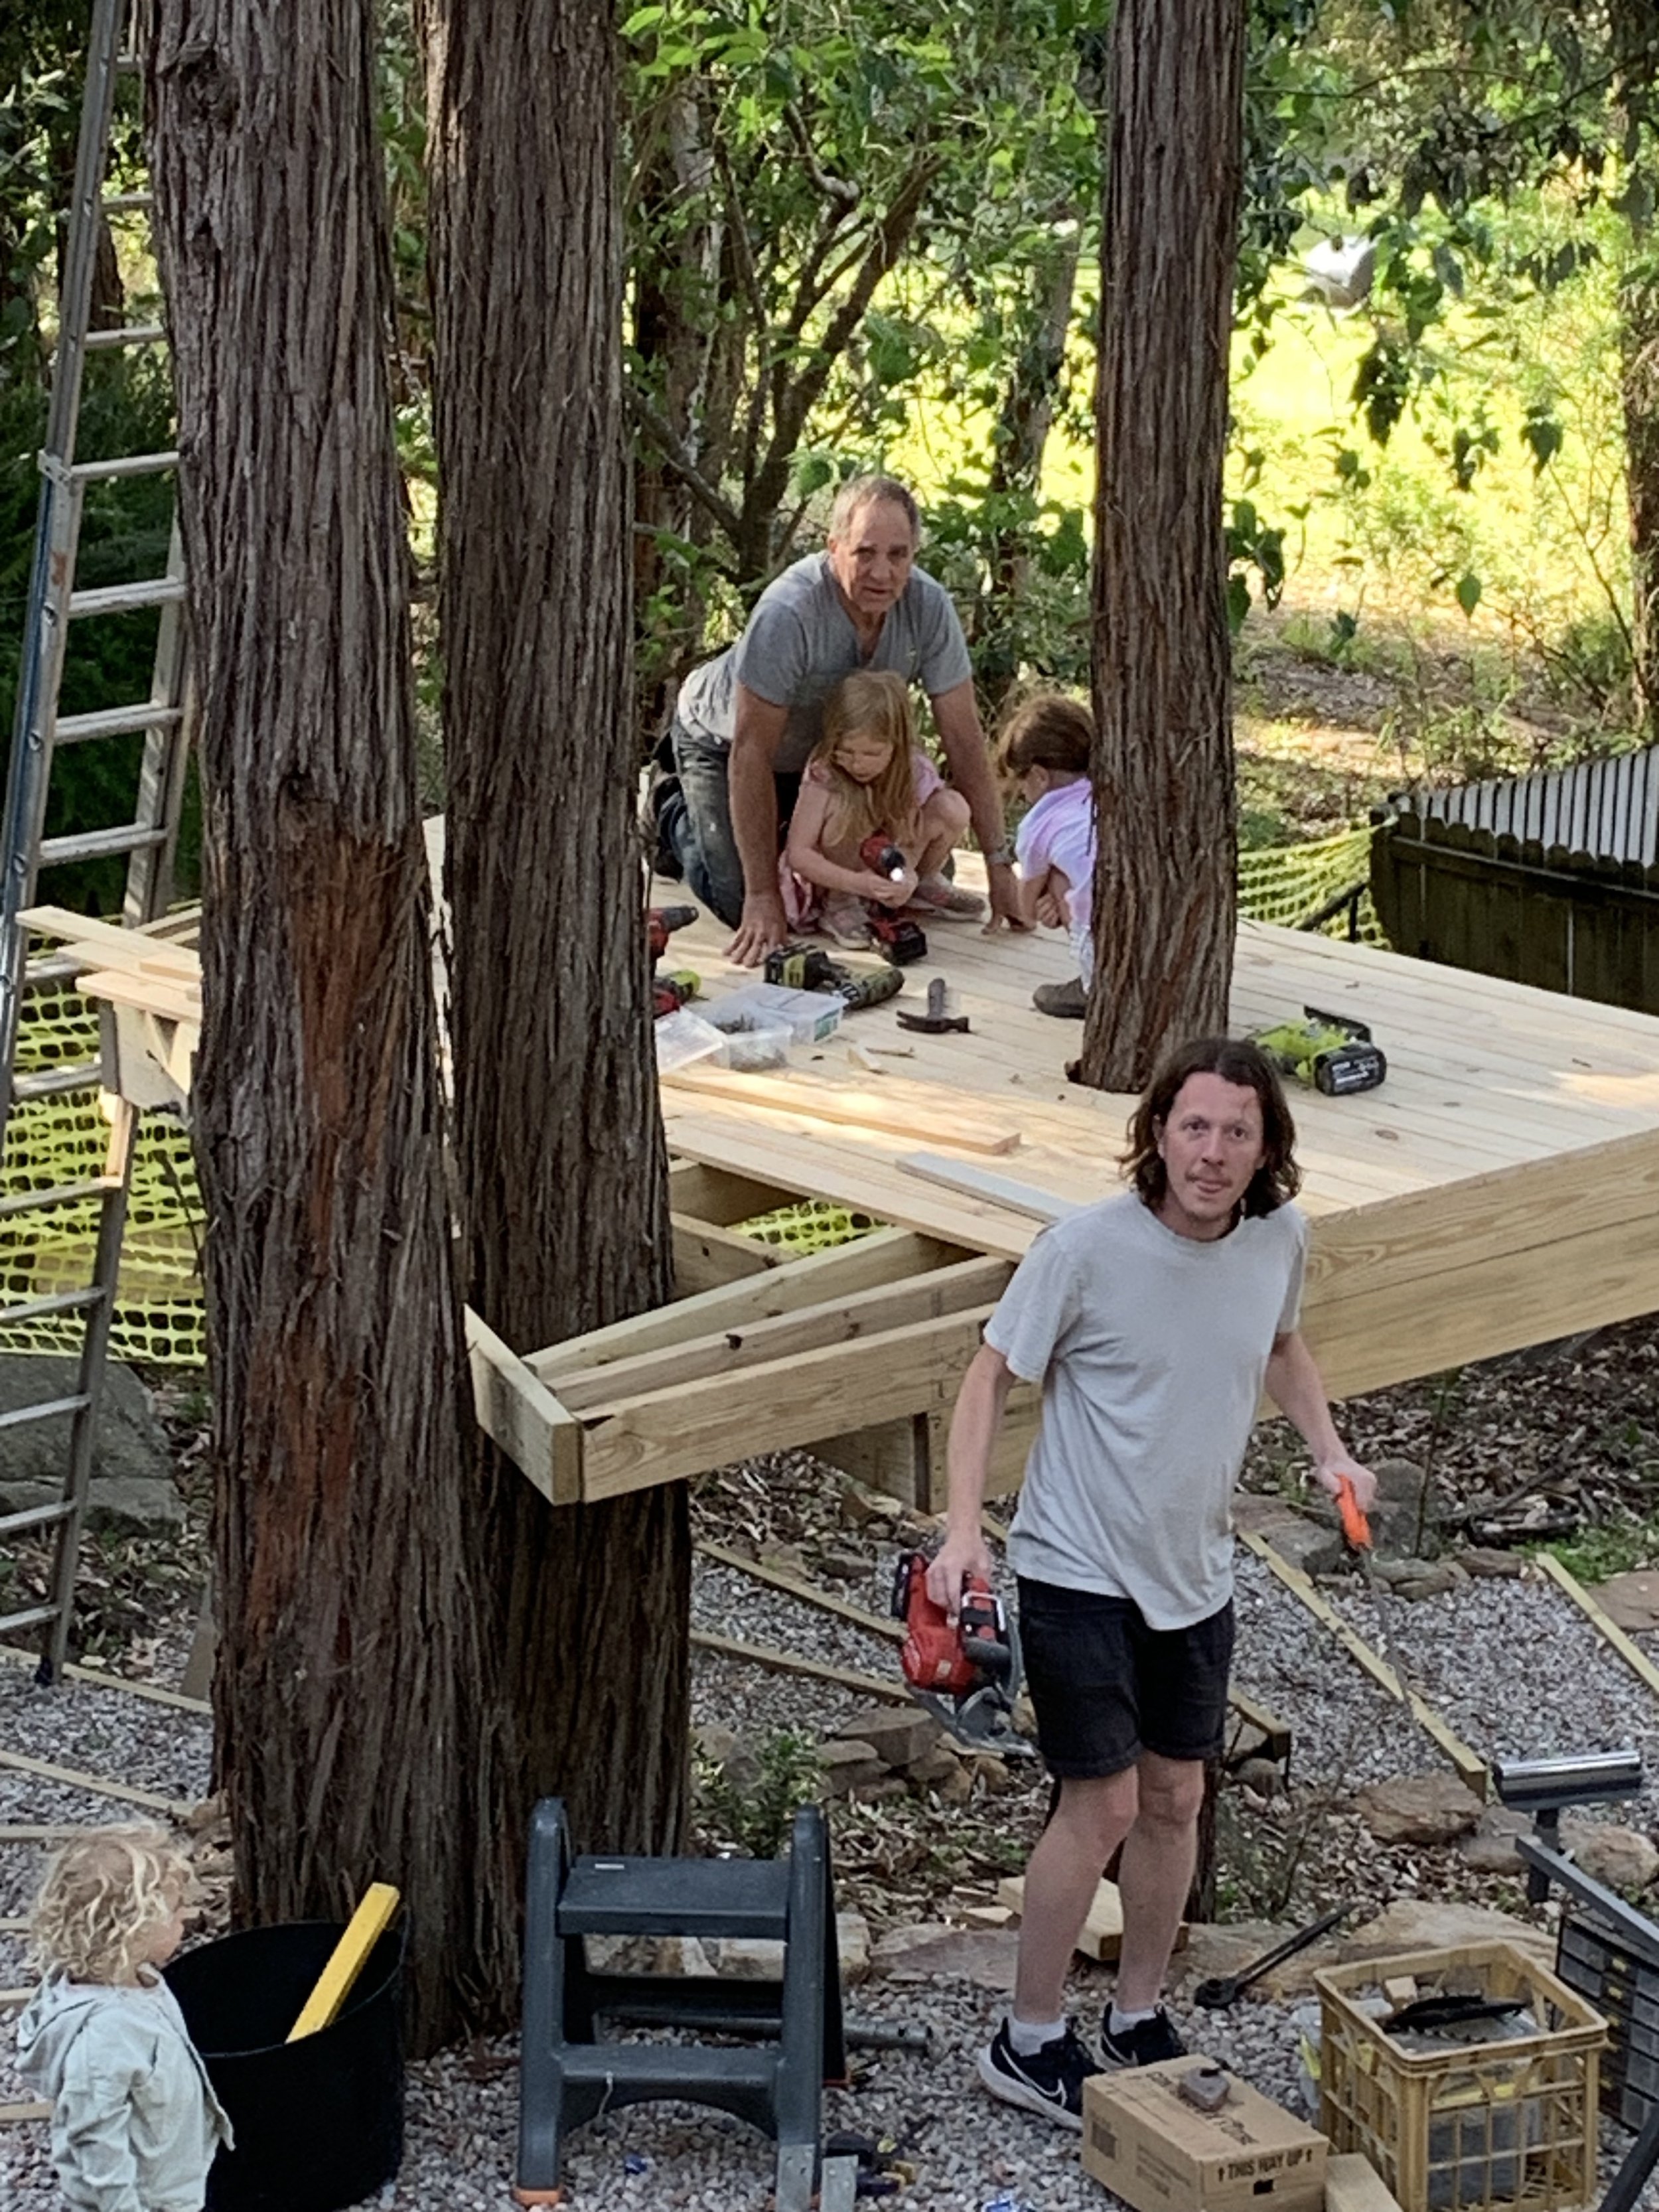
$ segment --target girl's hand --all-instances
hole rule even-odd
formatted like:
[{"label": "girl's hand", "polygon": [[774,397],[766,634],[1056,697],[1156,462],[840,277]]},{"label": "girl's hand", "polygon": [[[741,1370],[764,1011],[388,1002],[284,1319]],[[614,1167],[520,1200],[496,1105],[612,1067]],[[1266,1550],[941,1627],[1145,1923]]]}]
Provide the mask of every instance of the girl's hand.
[{"label": "girl's hand", "polygon": [[1064,927],[1067,919],[1063,903],[1060,896],[1044,890],[1039,895],[1035,909],[1037,921],[1045,926],[1052,927]]},{"label": "girl's hand", "polygon": [[888,907],[897,908],[908,902],[916,885],[917,878],[908,871],[896,880],[872,872],[866,877],[864,886],[860,888],[860,896]]}]

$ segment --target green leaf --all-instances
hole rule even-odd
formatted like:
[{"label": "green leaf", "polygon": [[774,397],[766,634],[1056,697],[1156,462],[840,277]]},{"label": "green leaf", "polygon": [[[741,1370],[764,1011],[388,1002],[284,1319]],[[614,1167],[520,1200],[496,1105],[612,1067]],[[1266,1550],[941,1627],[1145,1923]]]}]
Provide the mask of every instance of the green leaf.
[{"label": "green leaf", "polygon": [[1471,617],[1481,598],[1482,586],[1480,579],[1472,572],[1466,572],[1459,580],[1455,588],[1455,596],[1466,617]]},{"label": "green leaf", "polygon": [[1230,633],[1236,636],[1241,629],[1250,607],[1250,594],[1247,581],[1241,574],[1235,573],[1228,578],[1226,598],[1226,611]]}]

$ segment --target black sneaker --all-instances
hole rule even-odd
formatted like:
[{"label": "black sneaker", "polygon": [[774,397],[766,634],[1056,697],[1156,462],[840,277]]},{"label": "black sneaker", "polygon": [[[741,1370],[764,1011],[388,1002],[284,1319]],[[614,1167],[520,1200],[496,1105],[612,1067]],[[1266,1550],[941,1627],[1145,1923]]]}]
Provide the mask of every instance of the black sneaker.
[{"label": "black sneaker", "polygon": [[1149,2019],[1140,2021],[1115,2034],[1110,2030],[1110,2008],[1103,2018],[1099,2040],[1100,2052],[1107,2068],[1112,2069],[1150,2065],[1185,2055],[1187,2047],[1161,2005]]},{"label": "black sneaker", "polygon": [[1047,2118],[1054,2124],[1081,2133],[1084,2079],[1102,2070],[1084,2044],[1070,2027],[1029,2056],[1013,2051],[1005,2017],[990,2045],[978,2056],[978,2072],[986,2088],[999,2100]]}]

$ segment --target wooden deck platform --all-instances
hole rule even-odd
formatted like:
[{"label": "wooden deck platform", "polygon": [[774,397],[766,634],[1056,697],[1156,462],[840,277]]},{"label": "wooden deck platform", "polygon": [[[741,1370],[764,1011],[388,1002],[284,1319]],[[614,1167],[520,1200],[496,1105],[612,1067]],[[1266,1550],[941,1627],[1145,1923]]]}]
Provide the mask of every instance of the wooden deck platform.
[{"label": "wooden deck platform", "polygon": [[[848,1016],[836,1038],[793,1054],[796,1069],[765,1085],[852,1121],[755,1103],[756,1082],[708,1071],[662,1092],[676,1174],[677,1255],[684,1297],[663,1311],[526,1358],[522,1367],[578,1425],[566,1492],[593,1498],[690,1474],[739,1455],[807,1443],[933,1504],[942,1497],[944,1430],[957,1383],[1008,1270],[1036,1231],[1042,1205],[1001,1205],[924,1180],[903,1164],[918,1152],[953,1152],[980,1182],[1000,1176],[1066,1205],[1114,1190],[1129,1101],[1081,1091],[1063,1078],[1081,1030],[1035,1012],[1031,989],[1068,973],[1065,943],[945,925],[930,931],[934,959],[909,971],[902,1005],[919,1005],[933,975],[945,975],[971,1032],[930,1037],[901,1030],[893,1005]],[[1299,1013],[1304,1003],[1351,1012],[1370,1024],[1390,1063],[1384,1087],[1344,1101],[1294,1093],[1314,1245],[1304,1323],[1334,1395],[1352,1395],[1659,1308],[1659,1021],[1316,937],[1244,923],[1237,950],[1231,1025],[1239,1031]],[[878,1237],[806,1260],[788,1261],[732,1226],[792,1194],[838,1200],[891,1225]],[[723,959],[727,933],[706,920],[675,937],[671,964],[696,969],[710,997],[744,979]],[[1029,1395],[1017,1392],[996,1471],[1000,1486],[1017,1482],[1036,1413]]]},{"label": "wooden deck platform", "polygon": [[[940,1503],[947,1414],[987,1315],[1046,1212],[1113,1191],[1130,1101],[1080,1090],[1064,1080],[1081,1028],[1036,1014],[1030,991],[1069,972],[1065,942],[940,924],[930,932],[935,959],[908,971],[902,1006],[920,1006],[933,975],[945,975],[970,1033],[925,1036],[900,1029],[894,1004],[848,1016],[836,1039],[794,1053],[789,1072],[759,1081],[705,1070],[662,1090],[672,1151],[677,1299],[671,1306],[557,1346],[520,1352],[469,1318],[479,1419],[554,1502],[594,1498],[691,1474],[744,1455],[806,1445],[927,1505]],[[1659,1019],[1344,944],[1247,922],[1238,940],[1231,1025],[1243,1031],[1322,1006],[1367,1021],[1390,1062],[1382,1089],[1340,1101],[1294,1093],[1313,1245],[1304,1325],[1335,1396],[1374,1389],[1659,1308]],[[741,1232],[740,1224],[799,1195],[839,1200],[886,1225],[853,1243],[801,1258]],[[728,932],[706,919],[675,937],[670,965],[696,968],[708,997],[750,979],[723,958]],[[178,954],[145,947],[135,970],[182,1032],[194,1007]],[[1000,1487],[1017,1483],[1036,1415],[1031,1393],[1016,1391],[995,1470]],[[929,1181],[906,1164],[921,1153],[954,1157],[977,1193]],[[88,987],[126,1007],[135,976],[105,972]],[[109,969],[110,945],[86,945],[83,964]],[[1021,1188],[1000,1203],[991,1177]]]}]

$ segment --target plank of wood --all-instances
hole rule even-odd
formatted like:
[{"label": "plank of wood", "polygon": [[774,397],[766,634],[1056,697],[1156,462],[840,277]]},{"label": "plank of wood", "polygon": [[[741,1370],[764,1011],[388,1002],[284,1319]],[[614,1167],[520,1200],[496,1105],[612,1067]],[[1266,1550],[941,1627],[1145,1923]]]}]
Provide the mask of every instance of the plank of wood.
[{"label": "plank of wood", "polygon": [[1659,1693],[1659,1669],[1623,1629],[1615,1623],[1590,1590],[1587,1589],[1553,1553],[1544,1549],[1536,1555],[1536,1563],[1545,1574],[1593,1624],[1600,1635],[1647,1686]]},{"label": "plank of wood", "polygon": [[944,1193],[899,1171],[894,1161],[872,1147],[834,1143],[782,1127],[763,1130],[733,1115],[680,1114],[665,1109],[671,1147],[682,1155],[743,1171],[764,1172],[803,1196],[823,1198],[870,1213],[872,1217],[980,1251],[1017,1259],[1024,1255],[1036,1232],[1031,1222],[1000,1208]]},{"label": "plank of wood", "polygon": [[758,1644],[693,1628],[689,1639],[694,1649],[770,1671],[827,1682],[872,1699],[900,1705],[912,1704],[911,1693],[902,1683],[816,1660],[772,1645]]},{"label": "plank of wood", "polygon": [[926,1152],[902,1155],[896,1163],[901,1172],[988,1200],[1007,1210],[1046,1224],[1057,1221],[1077,1209],[1074,1203],[1027,1183]]},{"label": "plank of wood", "polygon": [[33,1988],[19,1987],[8,1989],[0,1989],[0,2011],[18,2009],[27,2003],[34,1993]]},{"label": "plank of wood", "polygon": [[1012,1271],[1006,1261],[979,1256],[931,1271],[909,1283],[886,1284],[688,1344],[675,1345],[563,1377],[558,1396],[568,1411],[587,1419],[599,1419],[633,1397],[707,1376],[736,1374],[769,1361],[793,1361],[803,1352],[879,1334],[922,1320],[983,1305],[1000,1298]]},{"label": "plank of wood", "polygon": [[884,1226],[842,1246],[783,1260],[775,1268],[721,1285],[526,1355],[526,1363],[542,1381],[556,1389],[565,1376],[673,1345],[696,1342],[708,1335],[744,1331],[761,1321],[916,1275],[971,1255],[962,1249],[904,1230]]},{"label": "plank of wood", "polygon": [[710,1376],[632,1399],[586,1425],[583,1449],[583,1493],[588,1499],[620,1494],[727,1463],[758,1450],[786,1450],[858,1425],[912,1413],[949,1409],[993,1309],[988,1306],[804,1353],[798,1358],[732,1375]]},{"label": "plank of wood", "polygon": [[580,1425],[527,1365],[468,1307],[464,1315],[475,1410],[480,1426],[554,1504],[576,1503],[582,1498],[583,1436]]},{"label": "plank of wood", "polygon": [[730,1283],[764,1273],[780,1265],[786,1256],[781,1249],[718,1225],[671,1213],[673,1275],[678,1297],[688,1297]]},{"label": "plank of wood", "polygon": [[[1102,1879],[1074,1948],[1079,1954],[1104,1962],[1114,1962],[1120,1955],[1123,1929],[1123,1917],[1121,1896],[1115,1883]],[[1005,1877],[998,1884],[998,1901],[1016,1915],[1023,1912],[1024,1875]],[[1189,1928],[1183,1920],[1178,1927],[1174,1947],[1177,1951],[1187,1947]]]},{"label": "plank of wood", "polygon": [[[204,1716],[211,1716],[210,1704],[158,1685],[136,1681],[105,1670],[70,1662],[61,1671],[67,1679],[100,1687],[113,1689],[149,1702]],[[40,1656],[0,1643],[0,1663],[10,1663],[34,1671],[40,1667]]]},{"label": "plank of wood", "polygon": [[1261,1734],[1265,1740],[1262,1755],[1279,1762],[1289,1759],[1293,1747],[1293,1733],[1290,1724],[1277,1717],[1271,1711],[1237,1684],[1229,1684],[1228,1705],[1239,1719]]},{"label": "plank of wood", "polygon": [[56,1823],[33,1824],[0,1824],[0,1844],[56,1843],[92,1832],[94,1824]]},{"label": "plank of wood", "polygon": [[0,1749],[0,1766],[66,1787],[136,1804],[179,1820],[192,1810],[189,1805],[131,1785],[76,1769],[40,1760],[9,1750]]},{"label": "plank of wood", "polygon": [[1330,1632],[1362,1668],[1389,1695],[1405,1705],[1415,1721],[1446,1754],[1467,1785],[1480,1799],[1486,1800],[1492,1792],[1491,1775],[1485,1761],[1455,1734],[1431,1706],[1343,1619],[1303,1571],[1285,1559],[1259,1534],[1240,1531],[1237,1540],[1266,1564],[1279,1580]]},{"label": "plank of wood", "polygon": [[[1572,1330],[1595,1328],[1659,1309],[1659,1214],[1642,1213],[1596,1233],[1570,1235],[1472,1266],[1437,1271],[1420,1282],[1405,1279],[1373,1288],[1360,1276],[1352,1276],[1340,1293],[1322,1284],[1310,1288],[1302,1324],[1331,1396],[1343,1397],[1552,1340]],[[1442,1210],[1443,1237],[1455,1239],[1455,1211],[1449,1205]]]},{"label": "plank of wood", "polygon": [[140,1009],[172,1021],[199,1026],[204,1014],[199,994],[191,992],[179,983],[131,974],[123,969],[100,969],[84,972],[76,980],[76,988],[86,996]]},{"label": "plank of wood", "polygon": [[200,977],[200,957],[193,948],[155,936],[147,929],[128,928],[47,903],[25,909],[19,917],[23,925],[39,933],[64,940],[69,948],[96,955],[93,965],[112,966],[130,962],[136,971],[147,963],[155,963],[159,972],[170,972],[191,980]]},{"label": "plank of wood", "polygon": [[661,1083],[678,1091],[701,1094],[720,1104],[727,1102],[915,1139],[920,1134],[968,1152],[1000,1155],[1017,1151],[1022,1141],[1021,1130],[1012,1123],[994,1121],[956,1091],[898,1077],[884,1077],[873,1085],[854,1087],[796,1072],[782,1077],[746,1073],[697,1062],[662,1075]]},{"label": "plank of wood", "polygon": [[1401,2212],[1400,2203],[1363,2154],[1332,2152],[1326,2160],[1324,2212]]},{"label": "plank of wood", "polygon": [[907,1632],[899,1621],[873,1614],[865,1608],[824,1591],[803,1578],[737,1552],[712,1540],[698,1539],[693,1548],[710,1561],[779,1590],[895,1644],[902,1644]]},{"label": "plank of wood", "polygon": [[[51,2103],[38,2101],[20,2101],[0,2104],[0,2125],[9,2125],[50,2120],[53,2108]],[[0,1993],[1,2002],[10,1993]]]}]

